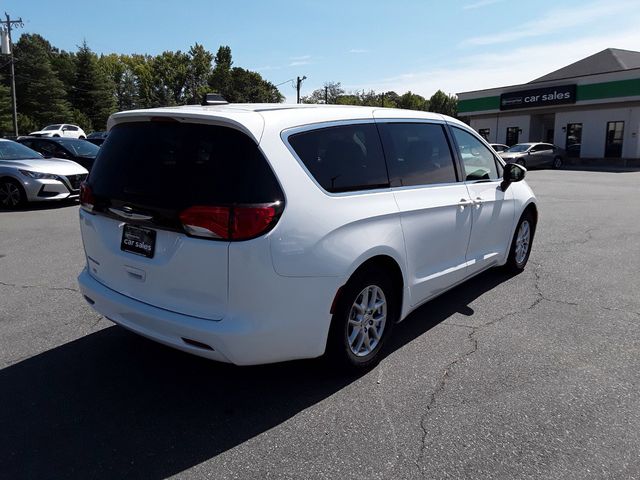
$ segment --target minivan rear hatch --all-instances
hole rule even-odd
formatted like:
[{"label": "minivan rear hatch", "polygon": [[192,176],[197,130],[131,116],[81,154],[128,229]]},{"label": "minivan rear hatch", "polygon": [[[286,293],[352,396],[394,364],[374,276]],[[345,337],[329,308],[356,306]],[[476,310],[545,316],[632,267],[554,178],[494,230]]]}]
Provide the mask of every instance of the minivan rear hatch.
[{"label": "minivan rear hatch", "polygon": [[262,234],[274,225],[283,209],[284,197],[272,170],[253,139],[236,129],[224,126],[182,122],[167,118],[115,124],[101,149],[81,195],[81,230],[90,274],[107,287],[145,303],[179,313],[212,320],[220,319],[226,314],[227,303],[229,242]]}]

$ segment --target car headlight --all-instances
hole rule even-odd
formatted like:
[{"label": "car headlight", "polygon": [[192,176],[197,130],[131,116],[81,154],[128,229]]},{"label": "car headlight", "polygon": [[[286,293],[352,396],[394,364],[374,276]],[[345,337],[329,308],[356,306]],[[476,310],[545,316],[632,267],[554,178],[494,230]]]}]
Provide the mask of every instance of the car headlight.
[{"label": "car headlight", "polygon": [[45,173],[35,172],[24,170],[19,170],[20,173],[26,176],[36,179],[48,179],[59,180],[58,176],[53,174],[49,174]]}]

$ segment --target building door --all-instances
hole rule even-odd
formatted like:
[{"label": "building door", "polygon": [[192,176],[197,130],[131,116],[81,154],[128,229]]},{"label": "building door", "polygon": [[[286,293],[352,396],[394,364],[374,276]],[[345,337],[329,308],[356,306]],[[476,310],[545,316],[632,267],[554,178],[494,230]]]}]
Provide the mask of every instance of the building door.
[{"label": "building door", "polygon": [[518,143],[519,139],[519,127],[507,127],[506,136],[506,144],[510,147]]},{"label": "building door", "polygon": [[624,121],[614,121],[607,123],[606,135],[605,152],[604,156],[607,158],[620,158],[622,154],[624,127]]},{"label": "building door", "polygon": [[568,157],[575,158],[579,158],[581,154],[581,145],[582,127],[582,123],[571,123],[567,124],[566,131],[566,141],[565,148]]}]

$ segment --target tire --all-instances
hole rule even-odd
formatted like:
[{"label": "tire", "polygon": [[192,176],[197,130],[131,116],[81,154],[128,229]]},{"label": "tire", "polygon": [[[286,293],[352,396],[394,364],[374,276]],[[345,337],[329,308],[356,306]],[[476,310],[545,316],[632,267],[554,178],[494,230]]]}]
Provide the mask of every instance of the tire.
[{"label": "tire", "polygon": [[0,180],[0,208],[15,209],[23,205],[26,201],[26,195],[22,186],[15,180],[9,178]]},{"label": "tire", "polygon": [[558,156],[553,159],[552,168],[556,169],[560,169],[562,167],[563,163],[563,162],[562,158]]},{"label": "tire", "polygon": [[[386,270],[380,267],[370,266],[356,272],[342,289],[332,318],[327,347],[327,355],[330,361],[336,365],[355,371],[363,371],[376,365],[398,319],[400,311],[400,296],[397,285],[393,285],[391,277]],[[380,306],[374,310],[372,304],[381,302]],[[364,319],[360,312],[364,310]]]},{"label": "tire", "polygon": [[[521,217],[516,228],[511,244],[508,259],[505,265],[505,269],[511,272],[518,273],[524,270],[529,258],[536,227],[533,215],[530,211],[525,211]],[[523,253],[523,248],[525,248]]]},{"label": "tire", "polygon": [[526,160],[522,158],[518,158],[515,163],[516,163],[526,168]]},{"label": "tire", "polygon": [[54,134],[53,136],[54,138],[58,138],[61,136],[57,134]]},{"label": "tire", "polygon": [[82,136],[77,137],[80,139],[86,139],[86,137],[81,135]]}]

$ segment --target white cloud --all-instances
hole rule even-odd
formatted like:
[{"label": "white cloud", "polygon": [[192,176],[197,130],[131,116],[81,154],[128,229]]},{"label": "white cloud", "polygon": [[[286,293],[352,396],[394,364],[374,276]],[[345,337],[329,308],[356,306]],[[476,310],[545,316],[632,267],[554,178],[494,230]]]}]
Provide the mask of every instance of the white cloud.
[{"label": "white cloud", "polygon": [[469,4],[467,4],[463,6],[463,10],[468,10],[475,9],[491,5],[502,2],[504,0],[479,0],[479,1]]},{"label": "white cloud", "polygon": [[409,90],[429,98],[438,89],[451,93],[484,89],[525,83],[607,48],[637,49],[640,42],[640,30],[634,25],[627,29],[605,35],[587,37],[569,42],[553,42],[506,50],[502,52],[472,55],[461,58],[455,63],[427,71],[410,72],[364,84],[344,85],[345,90],[372,89],[379,91],[393,90],[401,94]]},{"label": "white cloud", "polygon": [[308,65],[312,62],[305,60],[297,60],[299,61],[294,61],[289,63],[288,66],[290,67],[306,65]]},{"label": "white cloud", "polygon": [[311,55],[303,55],[301,56],[297,56],[289,57],[290,60],[295,61],[303,61],[311,59]]},{"label": "white cloud", "polygon": [[511,42],[525,38],[544,36],[565,31],[570,28],[587,25],[608,16],[619,15],[624,12],[637,13],[638,9],[637,0],[626,0],[615,2],[605,2],[599,1],[589,4],[584,4],[579,7],[565,7],[554,9],[534,20],[517,25],[513,24],[503,26],[503,30],[499,32],[470,38],[462,41],[461,45],[465,46],[476,45],[490,45]]},{"label": "white cloud", "polygon": [[366,49],[358,49],[354,48],[349,50],[349,53],[356,54],[366,53],[370,51]]}]

